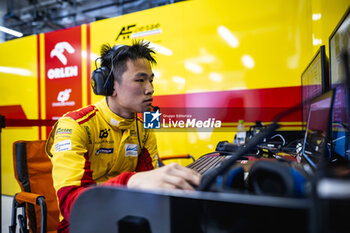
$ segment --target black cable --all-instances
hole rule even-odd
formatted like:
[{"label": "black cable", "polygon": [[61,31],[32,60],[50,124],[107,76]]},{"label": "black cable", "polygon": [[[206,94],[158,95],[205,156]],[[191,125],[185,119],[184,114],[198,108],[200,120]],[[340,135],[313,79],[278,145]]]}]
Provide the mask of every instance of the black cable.
[{"label": "black cable", "polygon": [[136,119],[135,120],[136,124],[137,134],[138,141],[141,151],[141,156],[142,156],[147,168],[147,170],[151,170],[150,169],[148,166],[145,156],[143,152],[143,148],[141,146],[141,142],[139,136],[138,122],[137,118],[137,114],[135,114]]},{"label": "black cable", "polygon": [[95,69],[99,68],[97,66],[97,61],[102,59],[103,58],[99,57],[95,59]]},{"label": "black cable", "polygon": [[[297,153],[297,148],[299,143],[303,144],[304,139],[296,139],[290,142],[285,146],[281,148],[281,152],[284,152],[289,154],[296,155]],[[293,145],[294,144],[296,145]]]},{"label": "black cable", "polygon": [[[117,54],[116,52],[118,48],[118,46],[116,50],[115,49],[114,51],[114,46],[112,49],[114,52],[113,56],[112,54],[111,63],[111,68],[109,73],[107,77],[107,79],[104,84],[103,88],[105,89],[107,84],[108,84],[109,81],[111,76],[114,69],[114,61],[115,57]],[[96,60],[95,61],[96,63]]]},{"label": "black cable", "polygon": [[274,122],[266,128],[263,132],[258,134],[249,141],[248,143],[235,153],[228,155],[232,155],[232,156],[224,161],[220,167],[215,168],[212,172],[207,174],[206,176],[201,182],[197,189],[197,190],[201,191],[205,191],[208,190],[213,183],[216,178],[217,177],[227,171],[232,165],[233,164],[243,156],[257,146],[264,138],[267,138],[280,126],[276,123],[278,122]]}]

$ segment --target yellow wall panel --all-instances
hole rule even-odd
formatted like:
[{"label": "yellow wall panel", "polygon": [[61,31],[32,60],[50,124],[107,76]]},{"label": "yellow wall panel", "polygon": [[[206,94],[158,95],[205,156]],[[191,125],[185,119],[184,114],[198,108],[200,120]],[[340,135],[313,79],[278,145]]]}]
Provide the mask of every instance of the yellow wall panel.
[{"label": "yellow wall panel", "polygon": [[1,105],[12,105],[21,104],[28,119],[29,118],[36,119],[38,114],[37,79],[37,47],[36,36],[29,36],[24,38],[14,40],[0,44],[0,66],[5,68],[0,71],[1,84],[0,85],[1,99]]},{"label": "yellow wall panel", "polygon": [[[0,81],[0,91],[1,99],[0,106],[15,105],[21,105],[25,114],[28,119],[38,119],[38,92],[37,69],[37,43],[36,36],[30,36],[23,38],[14,40],[0,44]],[[1,135],[1,177],[2,193],[5,194],[11,195],[20,190],[14,177],[13,168],[12,145],[15,140],[29,140],[38,139],[38,127],[14,128],[3,128]]]},{"label": "yellow wall panel", "polygon": [[[255,1],[251,3],[239,3],[232,1],[222,1],[218,4],[214,1],[190,1],[153,9],[95,23],[91,25],[92,31],[91,37],[92,43],[92,51],[97,54],[100,46],[103,42],[116,43],[130,43],[131,37],[124,39],[120,38],[114,41],[122,27],[133,25],[137,28],[143,25],[160,25],[161,33],[143,38],[167,49],[168,54],[158,54],[158,65],[155,69],[157,77],[155,84],[156,94],[160,95],[209,91],[262,88],[272,87],[293,86],[300,84],[301,63],[308,60],[312,46],[311,37],[304,36],[310,34],[312,29],[311,12],[311,5],[309,1],[275,1],[267,2]],[[235,39],[230,44],[220,35],[227,32]],[[169,15],[177,17],[169,19]]]}]

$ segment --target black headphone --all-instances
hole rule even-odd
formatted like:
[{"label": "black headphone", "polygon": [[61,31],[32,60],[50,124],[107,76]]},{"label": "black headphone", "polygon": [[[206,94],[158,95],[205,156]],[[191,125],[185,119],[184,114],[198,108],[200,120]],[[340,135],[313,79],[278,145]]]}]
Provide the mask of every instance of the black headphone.
[{"label": "black headphone", "polygon": [[96,69],[92,72],[91,77],[91,85],[93,90],[96,95],[111,96],[113,92],[113,88],[114,78],[113,73],[114,65],[114,61],[116,60],[118,61],[121,54],[121,49],[126,45],[117,45],[112,48],[114,54],[111,58],[111,68],[104,66],[97,68],[96,61],[102,57],[96,58],[95,63]]},{"label": "black headphone", "polygon": [[288,197],[304,197],[310,195],[310,177],[302,171],[289,165],[285,162],[277,161],[259,160],[253,164],[249,170],[249,174],[246,180],[244,178],[244,170],[241,166],[235,167],[237,166],[232,167],[230,171],[221,178],[223,179],[217,179],[216,187],[228,188],[232,190],[247,190],[251,193],[262,195],[268,195]]},{"label": "black headphone", "polygon": [[304,197],[309,194],[308,185],[310,180],[306,174],[300,170],[293,167],[283,162],[275,161],[266,161],[262,160],[253,164],[249,172],[248,181],[248,186],[250,190],[254,193],[261,195],[274,195],[288,197]]}]

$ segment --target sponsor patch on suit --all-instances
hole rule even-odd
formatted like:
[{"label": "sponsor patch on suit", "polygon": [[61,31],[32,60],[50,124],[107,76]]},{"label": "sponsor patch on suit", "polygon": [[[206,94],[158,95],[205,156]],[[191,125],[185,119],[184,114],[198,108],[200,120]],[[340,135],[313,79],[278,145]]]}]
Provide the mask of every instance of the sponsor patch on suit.
[{"label": "sponsor patch on suit", "polygon": [[136,157],[138,156],[138,145],[136,144],[125,144],[125,157],[131,156]]},{"label": "sponsor patch on suit", "polygon": [[72,145],[71,140],[63,140],[65,141],[61,141],[55,144],[55,150],[56,152],[63,151],[67,151],[72,149]]},{"label": "sponsor patch on suit", "polygon": [[100,154],[112,154],[113,152],[113,148],[98,148],[100,149],[96,150],[95,154],[97,155]]}]

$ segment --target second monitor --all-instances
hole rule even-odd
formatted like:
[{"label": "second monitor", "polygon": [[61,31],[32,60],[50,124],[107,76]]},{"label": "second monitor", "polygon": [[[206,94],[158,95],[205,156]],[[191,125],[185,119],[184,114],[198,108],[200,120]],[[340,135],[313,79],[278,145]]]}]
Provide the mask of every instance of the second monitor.
[{"label": "second monitor", "polygon": [[[318,50],[312,59],[303,72],[301,76],[301,95],[302,103],[311,98],[319,95],[325,92],[329,89],[329,76],[328,61],[325,54],[325,47],[323,44]],[[302,109],[302,130],[305,130],[309,109],[310,108],[309,104],[303,104]]]}]

